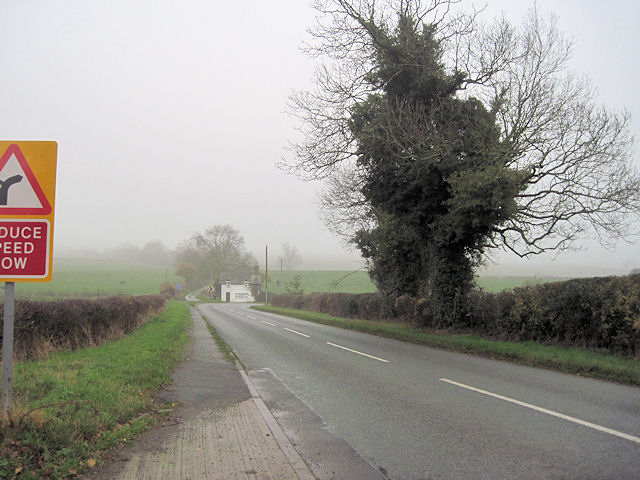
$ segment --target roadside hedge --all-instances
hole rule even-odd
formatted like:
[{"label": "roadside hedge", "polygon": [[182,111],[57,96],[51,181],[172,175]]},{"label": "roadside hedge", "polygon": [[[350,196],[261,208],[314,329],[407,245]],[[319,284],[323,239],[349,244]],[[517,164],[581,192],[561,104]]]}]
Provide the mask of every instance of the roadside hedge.
[{"label": "roadside hedge", "polygon": [[308,295],[290,294],[277,294],[269,296],[270,304],[277,307],[298,309],[325,313],[340,317],[376,320],[390,318],[396,314],[393,303],[377,293],[348,294],[344,293],[313,293]]},{"label": "roadside hedge", "polygon": [[[166,297],[162,295],[147,295],[145,296],[122,296],[93,299],[72,299],[46,302],[26,301],[17,301],[15,305],[14,350],[16,357],[21,360],[43,358],[53,351],[60,350],[74,350],[90,346],[95,346],[110,340],[117,339],[139,327],[152,315],[159,313],[165,307]],[[2,305],[0,316],[2,320],[4,310]]]},{"label": "roadside hedge", "polygon": [[[494,294],[475,289],[470,296],[468,312],[455,327],[504,340],[529,341],[606,350],[612,353],[640,357],[640,274],[618,277],[585,278],[518,288]],[[269,299],[274,306],[315,311],[347,318],[372,319],[393,319],[409,323],[417,328],[434,328],[435,323],[428,299],[402,296],[390,301],[377,294],[326,294],[304,295],[275,295]]]}]

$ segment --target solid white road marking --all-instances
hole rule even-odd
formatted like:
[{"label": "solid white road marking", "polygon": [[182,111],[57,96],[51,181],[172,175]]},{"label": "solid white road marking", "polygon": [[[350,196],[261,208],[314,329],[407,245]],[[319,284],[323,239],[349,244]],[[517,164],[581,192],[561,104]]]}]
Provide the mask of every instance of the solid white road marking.
[{"label": "solid white road marking", "polygon": [[582,420],[550,410],[497,394],[483,390],[444,378],[440,378],[440,380],[448,383],[463,388],[496,398],[525,407],[572,422],[612,435],[637,443],[640,443],[640,438],[605,427]]},{"label": "solid white road marking", "polygon": [[390,363],[389,361],[372,355],[355,350],[336,344],[330,342],[326,342],[327,344],[344,350],[364,356],[382,362],[386,363]]},{"label": "solid white road marking", "polygon": [[261,323],[267,324],[268,325],[276,327],[275,326],[277,325],[266,321],[261,320]]},{"label": "solid white road marking", "polygon": [[298,332],[294,330],[284,327],[283,328],[283,329],[301,336],[308,338],[310,338],[310,336],[300,332]]}]

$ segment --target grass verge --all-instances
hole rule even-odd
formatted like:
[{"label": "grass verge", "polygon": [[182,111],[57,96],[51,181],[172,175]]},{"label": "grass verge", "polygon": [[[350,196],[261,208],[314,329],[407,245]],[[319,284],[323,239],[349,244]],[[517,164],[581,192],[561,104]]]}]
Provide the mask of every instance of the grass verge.
[{"label": "grass verge", "polygon": [[586,349],[544,345],[533,342],[508,342],[495,340],[465,333],[434,333],[417,330],[400,323],[341,318],[321,313],[266,306],[254,306],[259,310],[323,324],[396,339],[408,342],[475,354],[490,358],[507,360],[526,365],[549,368],[569,373],[634,385],[640,385],[640,362],[633,359],[595,352]]},{"label": "grass verge", "polygon": [[210,333],[214,339],[218,347],[223,354],[224,358],[228,361],[232,363],[239,361],[232,350],[226,342],[222,338],[215,329],[209,322],[206,318],[203,317],[205,321],[207,327]]},{"label": "grass verge", "polygon": [[191,319],[185,302],[171,301],[163,312],[126,337],[94,348],[52,354],[47,360],[16,363],[14,371],[14,406],[11,426],[2,430],[0,438],[0,478],[41,479],[71,478],[93,466],[107,448],[126,443],[137,434],[155,424],[160,417],[154,409],[153,399],[159,388],[170,382],[170,372],[183,357],[184,347],[188,339],[187,328]]}]

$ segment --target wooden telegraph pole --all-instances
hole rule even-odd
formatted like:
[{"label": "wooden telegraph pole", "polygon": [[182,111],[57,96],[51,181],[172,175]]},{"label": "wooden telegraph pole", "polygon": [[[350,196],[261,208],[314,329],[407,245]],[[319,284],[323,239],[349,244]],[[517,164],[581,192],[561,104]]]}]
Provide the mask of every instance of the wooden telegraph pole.
[{"label": "wooden telegraph pole", "polygon": [[268,246],[266,246],[265,249],[265,304],[268,305]]}]

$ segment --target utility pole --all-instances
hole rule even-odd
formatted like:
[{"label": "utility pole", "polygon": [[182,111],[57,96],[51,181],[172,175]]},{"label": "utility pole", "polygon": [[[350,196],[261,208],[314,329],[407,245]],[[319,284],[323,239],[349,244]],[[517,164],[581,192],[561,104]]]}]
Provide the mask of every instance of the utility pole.
[{"label": "utility pole", "polygon": [[268,244],[265,248],[265,304],[268,305]]}]

